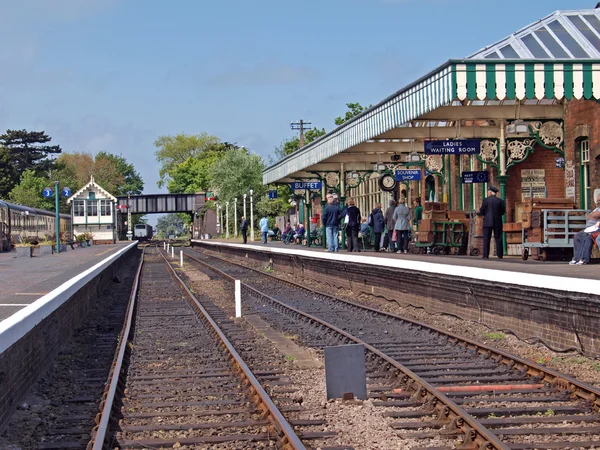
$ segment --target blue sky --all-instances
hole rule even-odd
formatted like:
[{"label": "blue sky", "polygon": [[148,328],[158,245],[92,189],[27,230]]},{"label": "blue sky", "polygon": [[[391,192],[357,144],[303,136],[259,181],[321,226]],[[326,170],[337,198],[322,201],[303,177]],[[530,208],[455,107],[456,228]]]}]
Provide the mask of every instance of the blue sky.
[{"label": "blue sky", "polygon": [[302,118],[330,131],[335,117],[344,113],[346,102],[375,103],[449,59],[466,56],[557,10],[593,8],[595,0],[505,0],[499,3],[486,0],[310,0],[295,2],[284,0],[159,0],[1,0],[0,33],[0,129],[44,129],[66,152],[104,150],[125,156],[143,176],[147,193],[157,192],[158,168],[153,157],[155,138],[165,134],[209,132],[224,140],[244,145],[267,160],[280,141],[293,136],[289,121]]}]

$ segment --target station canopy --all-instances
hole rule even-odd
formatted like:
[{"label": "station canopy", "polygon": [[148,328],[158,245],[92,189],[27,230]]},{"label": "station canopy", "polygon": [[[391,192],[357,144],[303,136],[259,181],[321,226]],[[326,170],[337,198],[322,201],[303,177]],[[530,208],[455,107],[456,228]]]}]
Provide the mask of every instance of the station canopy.
[{"label": "station canopy", "polygon": [[408,160],[409,155],[422,155],[425,141],[432,139],[485,139],[500,138],[500,128],[513,121],[538,121],[547,119],[562,120],[564,116],[564,102],[573,99],[600,99],[600,9],[558,11],[463,59],[449,61],[385,99],[378,104],[263,171],[263,183],[283,183],[300,179],[315,178],[315,172],[340,170],[340,164],[344,163],[344,170],[370,170],[374,164]]}]

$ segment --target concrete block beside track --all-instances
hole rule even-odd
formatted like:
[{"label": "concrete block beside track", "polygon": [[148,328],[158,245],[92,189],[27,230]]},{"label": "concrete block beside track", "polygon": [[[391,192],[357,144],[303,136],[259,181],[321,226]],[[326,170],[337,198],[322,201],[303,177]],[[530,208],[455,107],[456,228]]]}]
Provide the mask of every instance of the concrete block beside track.
[{"label": "concrete block beside track", "polygon": [[459,261],[452,265],[448,264],[397,259],[369,257],[369,253],[360,254],[328,253],[291,248],[282,248],[224,243],[215,241],[193,241],[192,245],[212,250],[229,259],[250,262],[262,267],[272,264],[275,271],[282,271],[303,279],[319,281],[334,287],[349,289],[357,294],[364,293],[382,297],[402,305],[423,308],[428,312],[449,314],[484,324],[495,330],[504,330],[530,342],[541,341],[552,349],[559,351],[573,349],[589,356],[600,357],[600,294],[600,280],[584,279],[461,266]]},{"label": "concrete block beside track", "polygon": [[137,247],[137,242],[132,242],[117,251],[6,319],[0,322],[0,429],[4,426],[17,404],[37,378],[45,371],[51,361],[59,352],[62,346],[82,322],[89,312],[90,308],[117,274],[124,261],[134,253]]}]

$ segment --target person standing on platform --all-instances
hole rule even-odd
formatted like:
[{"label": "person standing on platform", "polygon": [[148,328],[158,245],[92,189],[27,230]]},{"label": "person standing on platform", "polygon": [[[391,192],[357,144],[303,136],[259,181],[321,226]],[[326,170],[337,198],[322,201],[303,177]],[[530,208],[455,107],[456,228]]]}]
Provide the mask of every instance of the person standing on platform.
[{"label": "person standing on platform", "polygon": [[268,220],[265,215],[260,221],[259,224],[263,240],[263,244],[267,244],[267,238],[269,229],[268,224]]},{"label": "person standing on platform", "polygon": [[355,200],[352,198],[348,198],[347,205],[341,213],[342,218],[347,216],[347,224],[346,233],[348,245],[348,252],[358,252],[359,250],[358,234],[360,226],[361,220],[360,212],[359,208],[355,206]]},{"label": "person standing on platform", "polygon": [[396,232],[398,253],[408,253],[408,236],[410,228],[410,209],[406,206],[404,198],[401,198],[394,212],[393,217],[395,221],[394,228]]},{"label": "person standing on platform", "polygon": [[386,211],[384,217],[385,225],[387,229],[388,241],[388,251],[393,252],[395,251],[393,238],[394,224],[395,224],[394,213],[396,207],[396,203],[393,199],[389,199],[389,206]]},{"label": "person standing on platform", "polygon": [[493,231],[497,256],[500,260],[503,256],[502,235],[503,222],[502,218],[506,211],[505,203],[502,199],[497,197],[498,190],[495,186],[488,185],[488,197],[483,200],[482,205],[478,213],[479,216],[484,216],[483,227],[483,252],[482,259],[489,259],[491,237]]},{"label": "person standing on platform", "polygon": [[370,216],[369,221],[369,225],[372,229],[375,239],[374,248],[375,252],[380,251],[380,246],[381,236],[384,230],[385,226],[384,216],[380,206],[383,206],[379,203],[375,203],[374,208]]},{"label": "person standing on platform", "polygon": [[247,236],[248,226],[248,222],[244,216],[242,216],[241,229],[241,231],[243,239],[243,243],[246,244],[247,244]]},{"label": "person standing on platform", "polygon": [[327,194],[326,198],[327,202],[322,214],[322,223],[326,233],[327,249],[328,252],[338,252],[339,248],[338,237],[340,218],[340,210],[339,206],[334,204],[334,199],[332,194]]},{"label": "person standing on platform", "polygon": [[416,198],[413,203],[414,207],[414,213],[413,224],[415,228],[415,231],[419,231],[418,230],[419,221],[422,220],[423,208],[421,204],[421,200],[420,198]]}]

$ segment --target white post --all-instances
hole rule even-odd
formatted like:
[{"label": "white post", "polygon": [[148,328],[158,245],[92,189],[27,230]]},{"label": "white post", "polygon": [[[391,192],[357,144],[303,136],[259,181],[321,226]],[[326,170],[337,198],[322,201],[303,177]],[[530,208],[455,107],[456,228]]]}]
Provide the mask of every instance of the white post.
[{"label": "white post", "polygon": [[163,242],[163,250],[166,250],[166,242]]},{"label": "white post", "polygon": [[184,251],[180,250],[180,266],[183,267],[183,252]]},{"label": "white post", "polygon": [[251,233],[250,240],[253,241],[254,241],[254,231],[253,212],[253,191],[251,188],[250,193],[250,221]]},{"label": "white post", "polygon": [[235,302],[236,318],[240,318],[241,316],[241,284],[240,280],[235,280]]},{"label": "white post", "polygon": [[171,250],[168,249],[170,248],[170,244],[168,242],[166,245],[166,249],[167,253]]},{"label": "white post", "polygon": [[247,214],[246,206],[246,202],[247,194],[244,194],[243,197],[243,215],[246,219],[248,217]]},{"label": "white post", "polygon": [[234,234],[237,239],[238,234],[237,225],[237,205],[238,199],[236,198],[234,198]]},{"label": "white post", "polygon": [[175,247],[171,246],[171,257],[174,258],[174,248]]},{"label": "white post", "polygon": [[221,233],[219,217],[220,217],[220,206],[217,202],[216,205],[216,224],[217,234],[220,235]]},{"label": "white post", "polygon": [[229,201],[227,201],[226,204],[226,239],[229,239],[230,235],[229,237]]}]

